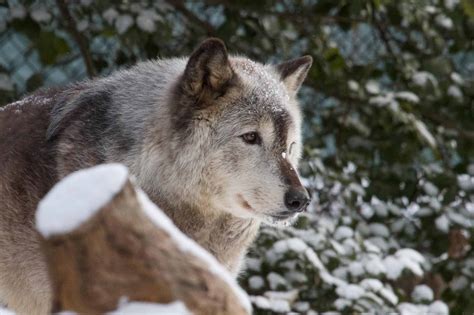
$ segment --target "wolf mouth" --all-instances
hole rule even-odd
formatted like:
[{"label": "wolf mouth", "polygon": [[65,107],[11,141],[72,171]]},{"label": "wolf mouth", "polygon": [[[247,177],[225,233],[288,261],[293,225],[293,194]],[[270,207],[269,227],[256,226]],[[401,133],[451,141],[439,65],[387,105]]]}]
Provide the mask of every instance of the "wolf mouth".
[{"label": "wolf mouth", "polygon": [[282,212],[278,212],[280,213],[269,215],[273,218],[277,220],[286,220],[293,217],[297,215],[297,213],[288,211],[284,211]]}]

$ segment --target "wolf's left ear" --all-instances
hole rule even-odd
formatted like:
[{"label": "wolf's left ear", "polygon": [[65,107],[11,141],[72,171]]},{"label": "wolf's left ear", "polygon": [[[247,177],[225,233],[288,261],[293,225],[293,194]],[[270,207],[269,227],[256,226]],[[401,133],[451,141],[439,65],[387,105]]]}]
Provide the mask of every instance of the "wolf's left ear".
[{"label": "wolf's left ear", "polygon": [[200,101],[205,102],[210,98],[215,98],[220,95],[224,94],[227,87],[234,75],[224,43],[220,39],[214,38],[210,38],[201,43],[199,47],[195,50],[189,59],[184,72],[183,83],[184,92]]},{"label": "wolf's left ear", "polygon": [[281,79],[289,90],[296,93],[299,89],[301,85],[306,77],[308,73],[313,61],[312,57],[307,55],[302,57],[290,60],[277,65],[276,68],[281,77]]}]

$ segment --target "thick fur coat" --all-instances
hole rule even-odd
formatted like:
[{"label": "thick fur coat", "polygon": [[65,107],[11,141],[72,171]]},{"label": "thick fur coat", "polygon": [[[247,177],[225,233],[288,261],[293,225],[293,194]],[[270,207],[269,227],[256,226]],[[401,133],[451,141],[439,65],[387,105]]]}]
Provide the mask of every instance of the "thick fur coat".
[{"label": "thick fur coat", "polygon": [[300,181],[296,170],[301,150],[301,116],[295,95],[311,65],[311,57],[302,57],[277,65],[264,65],[242,57],[229,57],[223,43],[216,39],[209,39],[201,44],[190,57],[149,61],[104,78],[84,82],[63,88],[40,91],[0,110],[0,302],[23,314],[43,314],[49,311],[51,300],[51,291],[46,267],[41,250],[39,237],[34,225],[35,210],[39,201],[55,183],[71,172],[102,163],[117,162],[125,164],[136,178],[137,183],[173,220],[180,229],[217,257],[228,269],[237,275],[246,250],[253,240],[262,221],[273,223],[288,221],[305,208],[309,198]]}]

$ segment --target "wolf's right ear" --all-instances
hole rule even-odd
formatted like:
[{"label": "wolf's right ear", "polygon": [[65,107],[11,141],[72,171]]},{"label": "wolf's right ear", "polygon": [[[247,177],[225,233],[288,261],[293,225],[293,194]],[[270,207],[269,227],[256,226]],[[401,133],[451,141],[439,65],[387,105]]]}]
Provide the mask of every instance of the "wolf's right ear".
[{"label": "wolf's right ear", "polygon": [[234,76],[234,72],[229,61],[227,51],[224,44],[220,39],[215,38],[211,38],[204,41],[193,53],[189,59],[185,69],[182,81],[182,86],[186,94],[191,97],[195,98],[200,106],[205,106],[207,100],[213,99],[224,94],[230,82]]},{"label": "wolf's right ear", "polygon": [[311,56],[306,55],[302,57],[290,60],[277,65],[276,68],[280,75],[281,79],[288,89],[289,90],[296,93],[298,91],[306,77],[312,64],[313,60]]}]

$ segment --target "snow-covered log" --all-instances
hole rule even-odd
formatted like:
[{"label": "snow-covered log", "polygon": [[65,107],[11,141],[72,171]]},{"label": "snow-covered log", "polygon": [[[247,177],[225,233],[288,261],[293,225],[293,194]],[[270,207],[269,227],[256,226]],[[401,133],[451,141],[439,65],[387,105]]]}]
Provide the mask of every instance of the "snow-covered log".
[{"label": "snow-covered log", "polygon": [[37,214],[37,226],[44,239],[44,247],[54,290],[53,312],[64,310],[90,314],[114,311],[123,300],[162,303],[182,302],[192,314],[249,314],[251,310],[248,298],[225,269],[206,251],[178,230],[167,216],[153,204],[143,192],[136,188],[129,178],[126,167],[116,164],[108,164],[73,173],[55,186],[41,202]]}]

